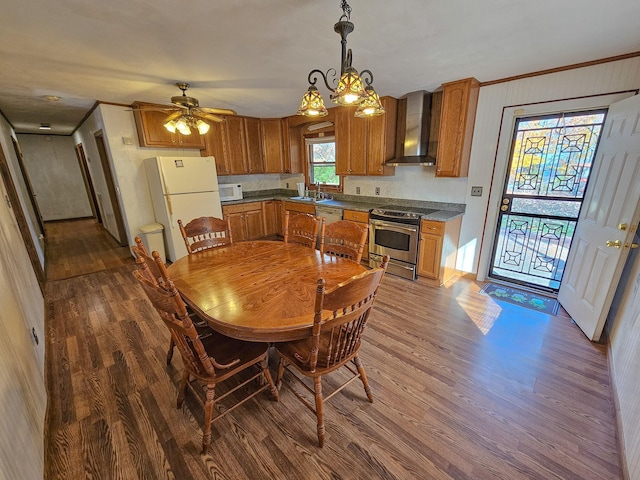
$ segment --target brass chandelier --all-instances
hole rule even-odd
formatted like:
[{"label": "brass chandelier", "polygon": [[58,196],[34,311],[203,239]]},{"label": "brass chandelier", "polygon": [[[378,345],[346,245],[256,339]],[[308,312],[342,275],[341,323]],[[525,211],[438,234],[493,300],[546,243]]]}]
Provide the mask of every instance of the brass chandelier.
[{"label": "brass chandelier", "polygon": [[363,70],[359,73],[352,65],[352,50],[347,48],[347,35],[354,30],[354,25],[350,20],[351,8],[346,0],[341,0],[340,8],[344,11],[339,20],[334,26],[334,31],[340,35],[342,50],[340,76],[334,89],[330,84],[329,78],[332,84],[336,84],[337,72],[332,68],[325,73],[317,69],[312,70],[308,76],[309,87],[296,114],[311,117],[322,117],[328,114],[323,98],[316,86],[317,79],[322,78],[327,89],[332,92],[330,97],[333,102],[340,105],[358,105],[355,117],[366,117],[380,115],[385,112],[378,95],[372,87],[373,75],[370,70]]}]

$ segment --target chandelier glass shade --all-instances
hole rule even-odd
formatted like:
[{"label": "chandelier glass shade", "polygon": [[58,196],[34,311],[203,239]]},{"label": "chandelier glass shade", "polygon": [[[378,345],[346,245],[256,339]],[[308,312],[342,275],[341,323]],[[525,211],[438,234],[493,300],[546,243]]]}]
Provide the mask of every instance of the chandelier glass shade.
[{"label": "chandelier glass shade", "polygon": [[[354,30],[354,24],[350,20],[351,8],[346,0],[341,0],[340,6],[344,13],[334,27],[334,31],[341,36],[342,52],[340,74],[339,78],[335,69],[329,69],[326,73],[317,69],[312,70],[308,76],[309,87],[296,114],[311,117],[320,117],[328,114],[323,98],[315,85],[320,78],[324,81],[325,86],[331,91],[330,99],[336,104],[345,106],[360,105],[354,116],[365,117],[383,114],[385,111],[378,95],[373,88],[373,73],[369,70],[363,70],[359,73],[352,65],[352,54],[351,49],[347,49],[347,35]],[[331,87],[329,77],[335,86]]]}]

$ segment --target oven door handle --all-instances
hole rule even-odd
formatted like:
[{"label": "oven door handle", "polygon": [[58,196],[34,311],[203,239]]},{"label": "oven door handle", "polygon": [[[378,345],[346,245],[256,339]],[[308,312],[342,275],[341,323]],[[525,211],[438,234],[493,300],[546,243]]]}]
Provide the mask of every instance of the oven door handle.
[{"label": "oven door handle", "polygon": [[391,224],[383,222],[378,222],[374,220],[374,221],[369,222],[375,227],[380,227],[387,228],[393,230],[402,230],[410,232],[416,232],[418,231],[417,227],[408,227],[400,226],[396,224]]}]

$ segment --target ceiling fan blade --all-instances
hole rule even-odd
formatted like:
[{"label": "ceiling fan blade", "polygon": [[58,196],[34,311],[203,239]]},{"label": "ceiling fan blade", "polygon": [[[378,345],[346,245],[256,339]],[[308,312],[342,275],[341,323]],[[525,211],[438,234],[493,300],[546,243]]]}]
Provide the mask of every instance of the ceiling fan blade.
[{"label": "ceiling fan blade", "polygon": [[203,119],[215,122],[223,122],[225,118],[219,116],[207,113],[199,112],[196,116],[203,118]]},{"label": "ceiling fan blade", "polygon": [[199,110],[200,112],[212,114],[225,115],[237,115],[237,112],[233,110],[229,109],[213,108],[203,107],[199,107],[195,110]]},{"label": "ceiling fan blade", "polygon": [[164,121],[167,122],[169,122],[178,118],[182,116],[183,114],[183,112],[179,110],[180,111],[176,111],[168,116]]}]

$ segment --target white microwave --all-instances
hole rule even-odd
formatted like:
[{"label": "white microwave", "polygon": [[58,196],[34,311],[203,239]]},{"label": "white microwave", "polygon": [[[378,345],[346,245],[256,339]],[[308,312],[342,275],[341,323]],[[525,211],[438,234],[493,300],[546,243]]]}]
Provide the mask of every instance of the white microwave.
[{"label": "white microwave", "polygon": [[220,200],[223,201],[239,200],[243,198],[242,185],[240,184],[219,184],[219,188]]}]

